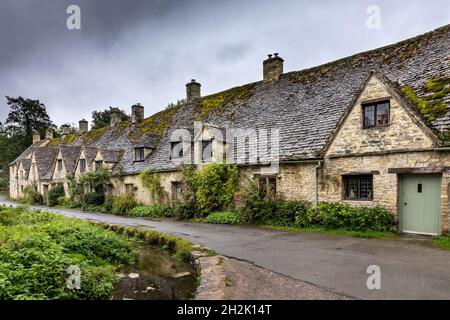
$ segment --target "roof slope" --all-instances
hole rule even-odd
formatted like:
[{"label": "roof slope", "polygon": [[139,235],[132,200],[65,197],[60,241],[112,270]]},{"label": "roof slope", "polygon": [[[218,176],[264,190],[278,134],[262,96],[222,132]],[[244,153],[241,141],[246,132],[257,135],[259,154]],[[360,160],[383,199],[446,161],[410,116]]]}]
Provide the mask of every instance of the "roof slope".
[{"label": "roof slope", "polygon": [[52,179],[52,172],[53,164],[58,152],[58,148],[54,147],[37,147],[33,149],[33,153],[36,161],[36,165],[38,173],[40,179]]},{"label": "roof slope", "polygon": [[[146,119],[138,125],[125,123],[113,128],[104,128],[73,136],[66,141],[57,141],[61,143],[76,146],[80,145],[109,150],[124,150],[120,161],[124,173],[137,173],[146,168],[157,170],[173,170],[176,166],[169,158],[171,132],[177,128],[192,127],[194,121],[201,121],[221,127],[228,128],[280,129],[280,156],[282,161],[296,160],[318,157],[354,98],[372,70],[384,76],[407,99],[417,103],[417,99],[424,99],[431,93],[423,88],[432,79],[450,79],[450,24],[434,31],[385,47],[365,52],[309,69],[283,74],[277,82],[273,83],[256,82],[204,97],[194,103],[182,104],[162,111]],[[442,130],[450,129],[449,95],[443,97],[444,108],[438,115],[425,115],[430,128]],[[133,148],[139,145],[146,145],[155,149],[144,162],[134,162]],[[418,96],[411,95],[411,91]]]},{"label": "roof slope", "polygon": [[74,173],[76,167],[77,161],[80,155],[81,147],[79,146],[71,147],[65,146],[61,146],[60,150],[65,167],[67,172],[70,173]]}]

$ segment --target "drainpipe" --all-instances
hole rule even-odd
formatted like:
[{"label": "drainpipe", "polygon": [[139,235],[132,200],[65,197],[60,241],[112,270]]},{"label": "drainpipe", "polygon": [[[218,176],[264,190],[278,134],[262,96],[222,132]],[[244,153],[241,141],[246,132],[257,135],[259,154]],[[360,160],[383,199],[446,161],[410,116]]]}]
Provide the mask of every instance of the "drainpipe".
[{"label": "drainpipe", "polygon": [[319,196],[318,191],[318,183],[319,169],[321,168],[322,162],[323,161],[318,161],[316,166],[315,167],[314,183],[315,189],[314,205],[317,205],[318,203]]}]

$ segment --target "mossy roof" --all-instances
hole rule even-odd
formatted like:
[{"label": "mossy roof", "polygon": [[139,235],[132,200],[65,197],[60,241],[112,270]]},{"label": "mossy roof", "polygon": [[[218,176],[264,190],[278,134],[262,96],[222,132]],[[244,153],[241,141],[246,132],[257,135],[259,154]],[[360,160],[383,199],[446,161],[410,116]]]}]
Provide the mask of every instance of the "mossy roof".
[{"label": "mossy roof", "polygon": [[[280,129],[280,152],[281,160],[297,160],[318,157],[354,98],[372,70],[382,75],[391,83],[398,88],[398,92],[413,105],[412,95],[407,95],[402,88],[408,87],[422,100],[432,95],[442,103],[438,112],[421,113],[427,125],[434,130],[450,130],[449,97],[448,92],[442,97],[446,87],[432,82],[450,76],[450,24],[431,32],[388,46],[354,55],[312,68],[283,74],[277,82],[267,83],[261,81],[237,87],[204,97],[191,103],[179,104],[150,116],[139,124],[123,123],[113,128],[107,127],[68,137],[58,143],[70,145],[112,150],[124,150],[120,162],[124,173],[137,173],[146,168],[157,170],[173,170],[177,167],[170,159],[170,133],[177,128],[192,128],[194,121],[202,121],[219,127],[230,128]],[[141,145],[153,147],[155,151],[142,162],[134,162],[134,148]],[[419,114],[421,109],[416,105]]]}]

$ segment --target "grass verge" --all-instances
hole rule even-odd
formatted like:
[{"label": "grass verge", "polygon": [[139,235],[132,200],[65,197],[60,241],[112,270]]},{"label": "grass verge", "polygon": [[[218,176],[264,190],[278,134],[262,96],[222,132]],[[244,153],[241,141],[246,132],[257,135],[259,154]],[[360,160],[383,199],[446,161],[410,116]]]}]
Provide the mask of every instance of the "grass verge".
[{"label": "grass verge", "polygon": [[342,236],[362,238],[375,239],[380,239],[393,238],[397,237],[397,234],[392,232],[372,231],[371,230],[363,231],[358,231],[342,229],[329,229],[318,227],[303,228],[293,227],[286,227],[266,225],[258,225],[261,227],[266,229],[277,230],[300,233],[300,232],[311,233],[323,233],[335,236]]},{"label": "grass verge", "polygon": [[448,250],[450,250],[450,234],[446,234],[448,235],[444,235],[434,238],[433,241],[433,245],[438,248]]}]

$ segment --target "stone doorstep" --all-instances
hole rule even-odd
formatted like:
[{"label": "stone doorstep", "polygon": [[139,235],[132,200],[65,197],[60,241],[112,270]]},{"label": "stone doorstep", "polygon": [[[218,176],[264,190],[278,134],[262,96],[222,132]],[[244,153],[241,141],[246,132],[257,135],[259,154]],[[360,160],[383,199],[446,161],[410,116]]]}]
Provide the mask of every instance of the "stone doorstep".
[{"label": "stone doorstep", "polygon": [[196,259],[196,263],[200,266],[201,270],[200,275],[200,284],[197,289],[196,300],[223,300],[225,297],[224,289],[225,291],[225,272],[221,264],[221,260],[226,258],[219,256],[213,256],[211,257],[203,257]]}]

